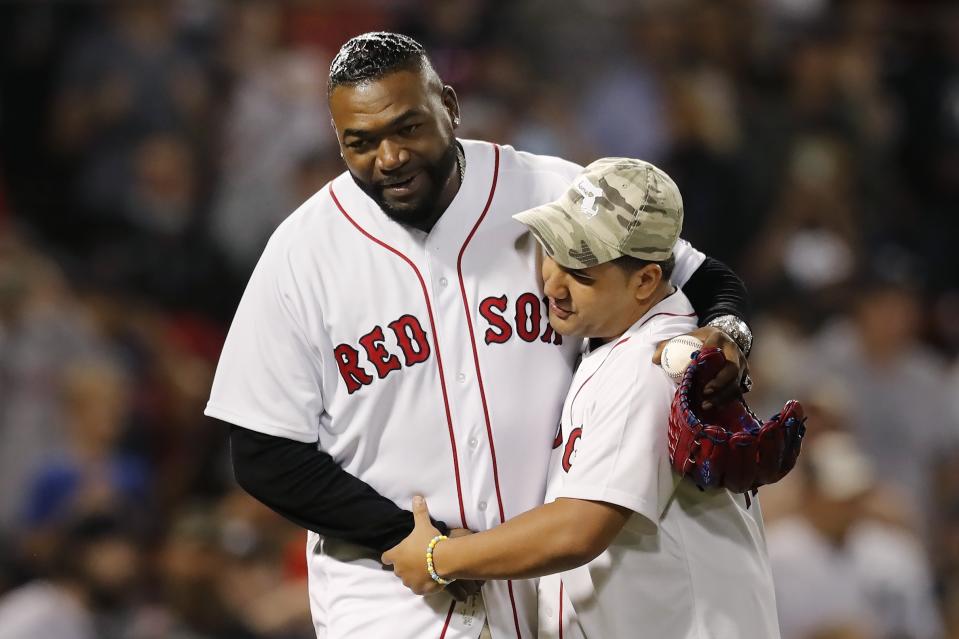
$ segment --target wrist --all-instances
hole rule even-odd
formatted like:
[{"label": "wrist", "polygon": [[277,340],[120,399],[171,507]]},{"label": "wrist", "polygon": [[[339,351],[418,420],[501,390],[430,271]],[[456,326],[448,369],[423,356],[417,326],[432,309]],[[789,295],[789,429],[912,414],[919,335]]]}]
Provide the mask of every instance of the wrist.
[{"label": "wrist", "polygon": [[431,539],[427,547],[426,554],[426,569],[433,581],[443,586],[448,585],[456,580],[451,578],[444,578],[435,567],[435,559],[436,549],[441,542],[448,541],[447,535],[437,535]]},{"label": "wrist", "polygon": [[439,576],[451,582],[456,579],[452,572],[449,560],[450,556],[450,545],[456,539],[450,538],[444,540],[434,548],[433,557],[433,563],[434,569]]},{"label": "wrist", "polygon": [[753,335],[748,325],[744,320],[734,315],[729,314],[718,316],[710,320],[706,325],[717,328],[731,338],[739,347],[743,354],[748,356],[751,350],[753,341]]}]

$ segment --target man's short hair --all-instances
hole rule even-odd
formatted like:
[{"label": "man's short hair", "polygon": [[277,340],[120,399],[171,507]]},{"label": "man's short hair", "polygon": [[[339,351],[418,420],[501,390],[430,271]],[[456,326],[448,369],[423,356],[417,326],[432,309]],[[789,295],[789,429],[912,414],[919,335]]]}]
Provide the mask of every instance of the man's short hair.
[{"label": "man's short hair", "polygon": [[661,261],[649,261],[629,256],[622,256],[611,261],[611,263],[631,274],[651,264],[658,264],[662,271],[662,276],[664,281],[669,279],[675,267],[675,255],[673,254],[666,259]]},{"label": "man's short hair", "polygon": [[378,79],[392,72],[405,69],[432,68],[424,47],[420,43],[406,35],[389,32],[369,32],[352,38],[343,45],[331,63],[328,85],[329,93],[338,86],[345,85],[351,86],[367,81]]}]

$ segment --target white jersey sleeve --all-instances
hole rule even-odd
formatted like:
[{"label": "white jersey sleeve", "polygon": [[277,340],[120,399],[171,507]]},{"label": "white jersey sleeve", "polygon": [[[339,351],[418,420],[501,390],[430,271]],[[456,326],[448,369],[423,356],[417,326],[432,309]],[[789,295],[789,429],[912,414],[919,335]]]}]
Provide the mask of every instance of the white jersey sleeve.
[{"label": "white jersey sleeve", "polygon": [[236,312],[220,358],[205,414],[245,428],[302,442],[314,442],[318,440],[319,416],[324,407],[321,391],[321,364],[319,354],[306,338],[298,313],[296,278],[285,250],[282,233],[277,233],[271,240],[253,273]]},{"label": "white jersey sleeve", "polygon": [[680,238],[674,247],[675,267],[670,278],[671,282],[678,288],[683,288],[689,280],[693,273],[702,265],[706,258],[705,254],[694,247],[687,241]]},{"label": "white jersey sleeve", "polygon": [[673,383],[659,367],[649,364],[650,348],[623,349],[604,367],[593,382],[601,391],[584,415],[582,434],[576,446],[575,457],[562,488],[555,496],[607,502],[625,507],[641,515],[655,526],[675,486],[666,458],[666,422],[674,389]]}]

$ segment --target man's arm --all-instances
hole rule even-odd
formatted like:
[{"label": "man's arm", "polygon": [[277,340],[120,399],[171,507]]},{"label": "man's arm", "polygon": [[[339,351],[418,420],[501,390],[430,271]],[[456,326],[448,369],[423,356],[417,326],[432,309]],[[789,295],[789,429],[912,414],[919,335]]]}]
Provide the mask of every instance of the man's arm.
[{"label": "man's arm", "polygon": [[[413,515],[379,494],[366,483],[343,470],[330,455],[317,449],[315,445],[261,433],[231,425],[231,453],[236,480],[246,491],[278,513],[298,525],[318,533],[355,543],[381,553],[403,540],[413,529]],[[447,534],[449,529],[441,522],[432,523]]]},{"label": "man's arm", "polygon": [[702,264],[691,276],[681,289],[690,301],[699,318],[700,327],[719,317],[725,315],[732,315],[744,321],[748,321],[749,307],[748,293],[744,283],[735,272],[722,262],[707,256]]},{"label": "man's arm", "polygon": [[[693,272],[682,289],[694,308],[699,319],[700,328],[690,333],[702,341],[705,347],[716,347],[722,349],[728,364],[705,386],[703,407],[708,408],[713,404],[721,404],[738,395],[749,387],[748,366],[746,358],[752,346],[752,336],[746,323],[749,308],[748,295],[745,285],[735,272],[722,262],[707,256],[697,270]],[[659,364],[664,341],[654,355],[653,362]]]},{"label": "man's arm", "polygon": [[[575,499],[562,498],[531,510],[487,531],[443,541],[436,545],[433,552],[433,563],[436,573],[446,579],[527,579],[564,571],[586,564],[606,549],[628,520],[632,512],[628,508],[603,502]],[[431,578],[426,569],[425,550],[433,536],[440,534],[431,524],[425,500],[418,496],[413,503],[413,512],[416,525],[412,534],[398,546],[383,554],[383,563],[394,566],[394,571],[416,594],[427,594],[440,590],[440,585]]]}]

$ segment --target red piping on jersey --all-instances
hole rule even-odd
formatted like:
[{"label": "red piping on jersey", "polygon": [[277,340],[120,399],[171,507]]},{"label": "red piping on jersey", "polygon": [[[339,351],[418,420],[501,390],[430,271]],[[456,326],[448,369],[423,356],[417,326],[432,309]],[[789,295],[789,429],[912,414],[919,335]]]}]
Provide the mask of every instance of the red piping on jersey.
[{"label": "red piping on jersey", "polygon": [[452,601],[439,639],[445,639],[446,634],[457,602],[456,600]]},{"label": "red piping on jersey", "polygon": [[[577,390],[569,404],[569,421],[572,426],[572,409],[576,399],[581,391],[590,380],[597,374],[611,354],[613,350],[630,339],[630,337],[625,337],[618,342],[612,347],[604,360],[600,365],[581,385]],[[676,317],[693,317],[696,313],[683,314],[664,312],[659,312],[650,316],[639,325],[640,327],[644,325],[654,318],[661,315]]]},{"label": "red piping on jersey", "polygon": [[559,639],[563,639],[564,634],[563,627],[563,600],[564,586],[562,580],[560,581],[559,600],[558,612],[559,632]]},{"label": "red piping on jersey", "polygon": [[608,359],[612,352],[616,348],[620,345],[630,340],[630,336],[622,339],[614,345],[606,355],[606,357],[597,369],[592,373],[586,379],[577,390],[569,404],[569,417],[568,421],[572,426],[572,408],[579,394],[588,383],[599,371]]},{"label": "red piping on jersey", "polygon": [[695,317],[697,313],[690,313],[684,314],[664,312],[660,312],[651,316],[646,320],[642,323],[644,324],[652,319],[657,316],[662,315],[673,317]]},{"label": "red piping on jersey", "polygon": [[[500,159],[500,151],[498,145],[493,145],[494,153],[494,164],[492,181],[488,197],[482,212],[467,237],[459,252],[457,262],[457,271],[462,299],[464,307],[473,355],[479,391],[482,403],[491,458],[494,484],[497,499],[499,516],[501,525],[505,520],[505,514],[500,487],[494,442],[484,384],[478,354],[471,310],[466,291],[462,268],[463,257],[467,248],[489,211],[495,192],[497,184]],[[507,587],[512,610],[515,629],[517,638],[522,637],[519,625],[518,614],[513,593],[512,580],[507,580]]]},{"label": "red piping on jersey", "polygon": [[398,250],[372,235],[360,226],[345,210],[336,196],[331,182],[329,189],[330,194],[337,207],[350,223],[362,234],[375,243],[391,252],[402,259],[410,266],[420,283],[426,304],[430,323],[434,338],[437,362],[452,451],[454,473],[460,512],[462,527],[468,528],[462,494],[457,452],[451,413],[445,380],[439,341],[436,329],[433,312],[425,282],[416,265],[405,255]]}]

